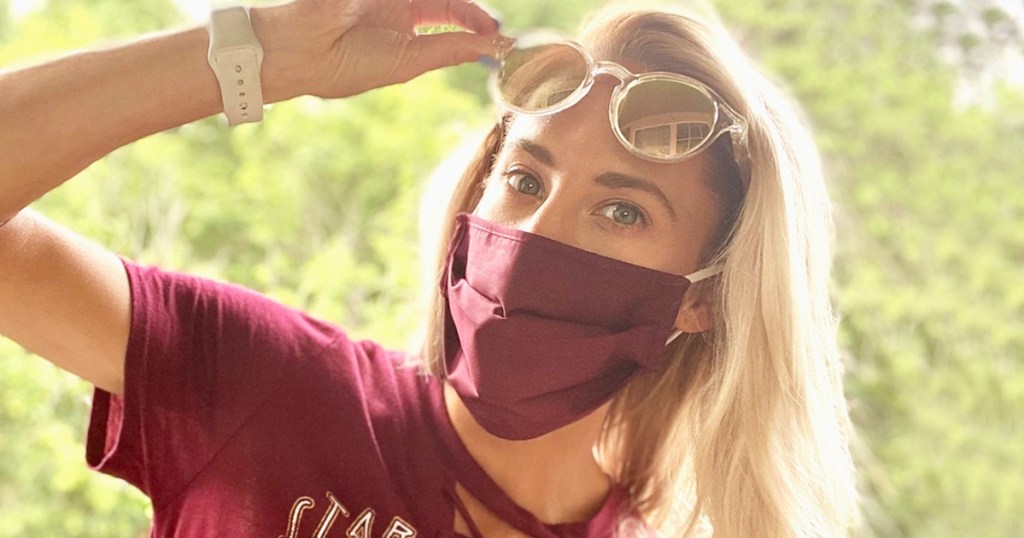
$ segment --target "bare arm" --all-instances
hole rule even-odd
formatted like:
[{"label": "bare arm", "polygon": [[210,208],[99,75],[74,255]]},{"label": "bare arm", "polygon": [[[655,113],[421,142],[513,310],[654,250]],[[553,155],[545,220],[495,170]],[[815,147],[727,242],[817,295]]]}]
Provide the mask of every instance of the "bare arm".
[{"label": "bare arm", "polygon": [[[219,106],[219,91],[215,77],[205,63],[206,32],[201,27],[110,50],[83,53],[33,68],[0,76],[0,193],[0,222],[11,218],[16,212],[111,151],[144,136],[215,113]],[[124,355],[127,344],[130,308],[127,278],[116,256],[46,221],[42,216],[25,211],[0,228],[0,333],[109,392],[122,393]]]},{"label": "bare arm", "polygon": [[[127,343],[130,315],[128,278],[116,256],[22,209],[111,151],[140,138],[216,113],[222,108],[216,79],[206,63],[208,37],[205,28],[195,28],[149,38],[119,48],[81,53],[32,68],[0,74],[0,224],[0,269],[0,333],[103,389],[118,394],[123,392],[123,360]],[[486,35],[496,31],[495,23],[471,3],[459,0],[301,0],[291,4],[252,10],[253,26],[267,53],[261,73],[267,103],[305,94],[339,97],[406,80],[433,68],[472,60],[493,51],[489,39],[477,34],[414,36],[416,24],[455,23]]]},{"label": "bare arm", "polygon": [[190,122],[218,111],[220,97],[217,82],[205,59],[208,38],[203,27],[153,38],[115,49],[82,53],[33,68],[0,75],[0,177],[2,192],[0,199],[0,220],[4,220],[116,148],[153,133]]}]

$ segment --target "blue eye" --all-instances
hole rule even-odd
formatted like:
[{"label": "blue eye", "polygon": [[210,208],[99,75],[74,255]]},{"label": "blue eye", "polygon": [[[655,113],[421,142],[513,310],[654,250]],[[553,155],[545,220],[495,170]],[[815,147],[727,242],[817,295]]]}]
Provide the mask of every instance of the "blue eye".
[{"label": "blue eye", "polygon": [[601,214],[612,220],[617,224],[623,226],[633,226],[639,223],[641,224],[646,222],[646,218],[642,211],[637,207],[631,204],[623,203],[620,202],[609,205],[602,209]]},{"label": "blue eye", "polygon": [[507,183],[510,187],[520,193],[532,196],[540,195],[542,189],[542,184],[538,179],[530,175],[518,172],[514,172],[508,175]]}]

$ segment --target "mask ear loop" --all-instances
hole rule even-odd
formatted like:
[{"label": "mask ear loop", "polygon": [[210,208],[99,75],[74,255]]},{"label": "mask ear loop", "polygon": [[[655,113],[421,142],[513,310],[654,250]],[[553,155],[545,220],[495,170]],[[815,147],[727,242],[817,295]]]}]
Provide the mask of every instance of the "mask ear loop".
[{"label": "mask ear loop", "polygon": [[[694,272],[684,276],[691,284],[701,281],[721,273],[724,269],[724,262],[720,262],[718,263],[703,269]],[[666,341],[665,346],[669,345],[681,335],[683,331],[676,329],[670,335]]]},{"label": "mask ear loop", "polygon": [[724,269],[724,262],[720,262],[713,265],[684,276],[691,284],[701,281],[721,273]]}]

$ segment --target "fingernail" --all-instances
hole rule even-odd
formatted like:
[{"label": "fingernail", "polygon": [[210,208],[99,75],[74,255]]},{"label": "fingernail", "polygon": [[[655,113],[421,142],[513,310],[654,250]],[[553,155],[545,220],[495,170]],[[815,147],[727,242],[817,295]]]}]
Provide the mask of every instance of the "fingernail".
[{"label": "fingernail", "polygon": [[488,5],[482,4],[478,2],[477,5],[486,13],[491,17],[495,24],[496,30],[501,28],[503,16],[497,10],[492,7]]},{"label": "fingernail", "polygon": [[500,65],[499,59],[488,55],[481,55],[478,60],[478,64],[479,63],[489,69],[498,69]]}]

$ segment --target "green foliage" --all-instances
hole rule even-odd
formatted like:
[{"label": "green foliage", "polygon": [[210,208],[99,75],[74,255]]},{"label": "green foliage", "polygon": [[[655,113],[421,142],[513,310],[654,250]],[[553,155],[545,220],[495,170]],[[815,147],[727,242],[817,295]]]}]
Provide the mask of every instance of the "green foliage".
[{"label": "green foliage", "polygon": [[[921,25],[919,4],[876,1],[836,4],[804,2],[768,19],[752,7],[723,6],[729,19],[748,21],[747,46],[791,85],[816,127],[838,205],[839,255],[836,266],[837,299],[843,318],[840,338],[851,359],[848,389],[863,439],[863,483],[871,498],[867,513],[871,533],[884,536],[1019,536],[1024,529],[1019,516],[1024,486],[1022,478],[1024,383],[1024,287],[1017,276],[1024,251],[1024,195],[1019,188],[1024,166],[1020,145],[1024,137],[1024,112],[1020,91],[997,93],[986,107],[952,107],[964,72],[940,61],[941,33],[912,30]],[[938,23],[971,17],[971,13],[943,13]]]},{"label": "green foliage", "polygon": [[3,435],[0,463],[0,536],[11,537],[52,535],[67,536],[141,536],[148,527],[148,500],[130,486],[116,479],[88,471],[84,463],[83,441],[91,386],[20,349],[8,340],[0,340],[0,377],[3,381],[3,390],[0,394],[0,425]]},{"label": "green foliage", "polygon": [[10,13],[9,0],[0,0],[0,42],[5,41],[11,29],[11,25],[12,25]]},{"label": "green foliage", "polygon": [[[784,83],[804,107],[822,148],[837,208],[839,256],[835,274],[835,297],[843,315],[840,338],[849,358],[848,391],[857,424],[868,536],[1020,536],[1024,531],[1019,515],[1024,477],[1024,289],[1018,276],[1024,253],[1024,194],[1019,187],[1024,176],[1024,97],[1019,88],[997,87],[979,104],[961,105],[964,86],[982,73],[977,53],[1020,49],[1020,34],[995,2],[960,3],[926,0],[752,0],[718,3],[724,19],[750,52]],[[128,258],[241,283],[346,327],[351,333],[401,347],[416,324],[417,311],[410,308],[418,281],[416,218],[424,178],[465,132],[493,120],[482,66],[468,65],[343,101],[298,100],[273,106],[263,124],[230,130],[213,117],[121,148],[39,202],[41,211]],[[142,536],[147,526],[147,501],[128,486],[86,470],[81,450],[91,388],[4,340],[0,340],[0,536]],[[10,23],[5,0],[0,0],[0,67],[115,37],[164,28],[184,20],[170,1],[50,0],[42,11]],[[493,2],[512,32],[545,25],[571,31],[594,4],[585,0]]]},{"label": "green foliage", "polygon": [[5,35],[5,21],[10,19],[8,6],[12,4],[8,0],[0,4],[0,35],[3,45],[0,51],[0,65],[22,64],[34,59],[53,55],[72,49],[95,45],[99,42],[106,43],[120,42],[144,32],[153,32],[183,22],[184,18],[175,7],[172,0],[153,0],[145,2],[126,2],[118,0],[51,0],[43,2],[43,9],[32,11]]}]

